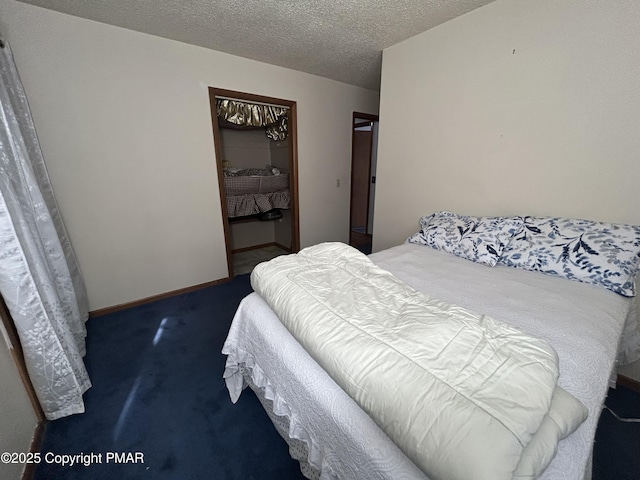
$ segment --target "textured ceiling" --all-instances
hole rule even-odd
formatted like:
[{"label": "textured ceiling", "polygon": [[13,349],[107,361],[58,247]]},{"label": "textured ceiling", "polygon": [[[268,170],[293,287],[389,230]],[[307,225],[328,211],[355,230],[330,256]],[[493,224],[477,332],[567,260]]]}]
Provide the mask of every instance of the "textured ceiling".
[{"label": "textured ceiling", "polygon": [[19,0],[27,3],[85,18],[179,41],[333,79],[339,81],[375,90],[379,90],[382,50],[435,26],[489,3],[494,0],[93,0],[89,1],[67,0]]}]

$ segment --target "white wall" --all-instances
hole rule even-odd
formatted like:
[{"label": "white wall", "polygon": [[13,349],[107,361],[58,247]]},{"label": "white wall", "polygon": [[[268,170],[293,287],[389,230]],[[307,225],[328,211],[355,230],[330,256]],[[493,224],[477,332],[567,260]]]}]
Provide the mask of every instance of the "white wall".
[{"label": "white wall", "polygon": [[640,382],[640,360],[624,366],[618,367],[617,372],[620,374],[637,381]]},{"label": "white wall", "polygon": [[276,242],[274,221],[255,221],[251,222],[230,224],[230,228],[232,240],[232,250],[241,249],[259,245],[267,244]]},{"label": "white wall", "polygon": [[239,130],[220,128],[220,136],[223,161],[227,160],[232,168],[262,168],[271,163],[271,142],[263,130]]},{"label": "white wall", "polygon": [[[273,222],[274,230],[274,241],[280,245],[285,247],[290,248],[292,244],[292,237],[291,233],[292,217],[291,210],[282,209],[283,218]],[[271,163],[272,165],[289,171],[289,161],[290,135],[285,140],[277,142],[273,141],[270,142],[271,152]],[[344,189],[341,191],[349,194],[348,189]]]},{"label": "white wall", "polygon": [[336,178],[343,178],[342,185],[348,185],[352,111],[377,113],[378,93],[326,79],[132,31],[90,21],[9,0],[0,0],[0,29],[12,48],[29,100],[45,158],[60,207],[86,281],[92,311],[228,276],[227,270],[208,92],[210,86],[296,101],[298,108],[298,135],[301,247],[327,240],[348,240],[349,193],[347,188],[336,189]]},{"label": "white wall", "polygon": [[[0,387],[0,452],[28,452],[30,447],[37,422],[37,418],[19,374],[7,343],[0,334]],[[2,463],[0,465],[0,479],[20,479],[24,468],[24,464]],[[0,330],[5,331],[0,323]]]},{"label": "white wall", "polygon": [[640,224],[640,134],[640,2],[604,2],[597,0],[499,0],[384,50],[380,110],[380,127],[374,233],[374,251],[399,243],[418,229],[419,216],[443,209],[469,214],[528,214],[565,216]]}]

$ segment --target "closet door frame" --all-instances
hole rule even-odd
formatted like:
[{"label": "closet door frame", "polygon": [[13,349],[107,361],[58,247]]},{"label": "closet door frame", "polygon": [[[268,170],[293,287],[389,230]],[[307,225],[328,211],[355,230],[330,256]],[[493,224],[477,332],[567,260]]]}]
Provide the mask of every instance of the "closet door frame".
[{"label": "closet door frame", "polygon": [[229,279],[234,277],[234,269],[230,230],[224,185],[224,179],[222,163],[222,149],[219,124],[216,109],[216,98],[221,97],[243,101],[288,107],[288,132],[290,145],[289,152],[289,186],[291,198],[291,253],[297,253],[300,248],[298,176],[297,127],[297,105],[295,101],[212,87],[209,87],[209,94],[214,140],[215,158],[217,170],[222,219],[223,223],[228,270]]},{"label": "closet door frame", "polygon": [[[0,294],[0,318],[6,334],[7,345],[25,389],[27,395],[30,401],[36,416],[36,423],[29,451],[29,453],[35,453],[40,452],[44,437],[45,425],[47,420],[32,383],[28,372],[25,360],[24,353],[15,324],[3,297]],[[26,463],[21,479],[31,479],[34,475],[36,463]]]}]

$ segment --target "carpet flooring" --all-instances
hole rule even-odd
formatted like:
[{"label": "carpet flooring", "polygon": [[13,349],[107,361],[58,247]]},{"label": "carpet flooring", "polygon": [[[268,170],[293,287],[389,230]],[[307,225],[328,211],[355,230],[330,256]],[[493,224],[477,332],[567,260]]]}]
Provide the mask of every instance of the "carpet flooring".
[{"label": "carpet flooring", "polygon": [[[220,353],[234,312],[241,299],[251,291],[248,276],[241,276],[228,283],[89,320],[86,363],[93,385],[85,395],[86,413],[51,422],[47,425],[41,452],[57,454],[102,454],[102,463],[68,466],[43,462],[36,467],[35,480],[64,479],[233,479],[240,480],[263,479],[302,479],[298,463],[289,457],[287,445],[275,430],[250,389],[244,392],[237,404],[231,404],[222,376],[226,357]],[[142,452],[145,463],[106,463],[108,452]]]},{"label": "carpet flooring", "polygon": [[593,475],[593,480],[640,480],[640,422],[640,393],[619,386],[615,389],[610,389],[605,403],[618,417],[636,419],[636,422],[626,422],[616,419],[611,412],[605,409],[602,413],[599,421],[594,450]]},{"label": "carpet flooring", "polygon": [[[85,395],[86,413],[47,423],[41,453],[55,459],[54,455],[85,455],[77,459],[86,462],[72,466],[43,462],[36,466],[35,480],[66,479],[72,480],[113,479],[129,480],[146,479],[173,480],[205,479],[226,480],[277,479],[282,480],[302,479],[298,464],[288,456],[288,446],[277,433],[253,393],[246,389],[235,406],[231,403],[222,378],[225,358],[220,352],[236,308],[242,298],[251,291],[247,274],[227,283],[92,319],[87,324],[88,331],[86,364],[94,386]],[[594,480],[636,480],[640,478],[640,423],[621,423],[605,410],[600,421],[594,457]],[[640,417],[640,394],[621,388],[610,391],[607,402],[619,415]],[[114,454],[133,454],[122,459],[133,463],[117,463]]]}]

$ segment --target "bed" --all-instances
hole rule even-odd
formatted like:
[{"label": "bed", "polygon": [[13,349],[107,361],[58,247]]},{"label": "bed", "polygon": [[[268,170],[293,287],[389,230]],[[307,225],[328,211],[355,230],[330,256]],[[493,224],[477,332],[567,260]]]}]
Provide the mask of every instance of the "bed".
[{"label": "bed", "polygon": [[[529,238],[511,229],[512,242],[501,239],[500,261],[490,268],[479,261],[469,261],[469,251],[478,258],[478,245],[487,246],[486,240],[461,247],[460,216],[453,216],[457,240],[448,235],[428,236],[433,215],[421,219],[421,230],[406,243],[368,256],[373,263],[420,292],[469,310],[480,312],[549,343],[557,353],[560,375],[557,384],[583,403],[589,416],[569,437],[559,442],[556,455],[540,477],[545,480],[590,478],[590,461],[597,423],[607,391],[614,377],[616,362],[633,362],[640,354],[640,338],[635,297],[613,292],[611,282],[607,289],[583,278],[578,281],[567,280],[575,273],[550,274],[548,256],[553,253],[547,244],[538,253],[536,263],[513,268],[522,258],[516,239],[518,233],[520,242],[531,242],[530,234],[544,224],[553,237],[567,225],[560,222],[522,216]],[[289,444],[291,455],[299,461],[306,478],[424,479],[428,477],[302,347],[258,293],[252,293],[240,303],[223,350],[228,357],[224,376],[233,402],[247,385],[255,391],[278,430]],[[593,243],[582,233],[577,237],[572,233],[571,240],[577,246],[573,254],[585,261],[579,250],[593,251]],[[631,261],[637,268],[638,230],[633,226]],[[593,227],[595,223],[579,224],[572,220],[571,228]],[[468,217],[462,217],[462,223],[468,225]],[[597,268],[591,264],[590,274]]]},{"label": "bed", "polygon": [[230,168],[224,169],[224,187],[226,196],[227,212],[230,218],[253,215],[270,211],[274,209],[290,209],[289,175],[280,169],[268,167],[263,169],[257,168],[234,169]]}]

